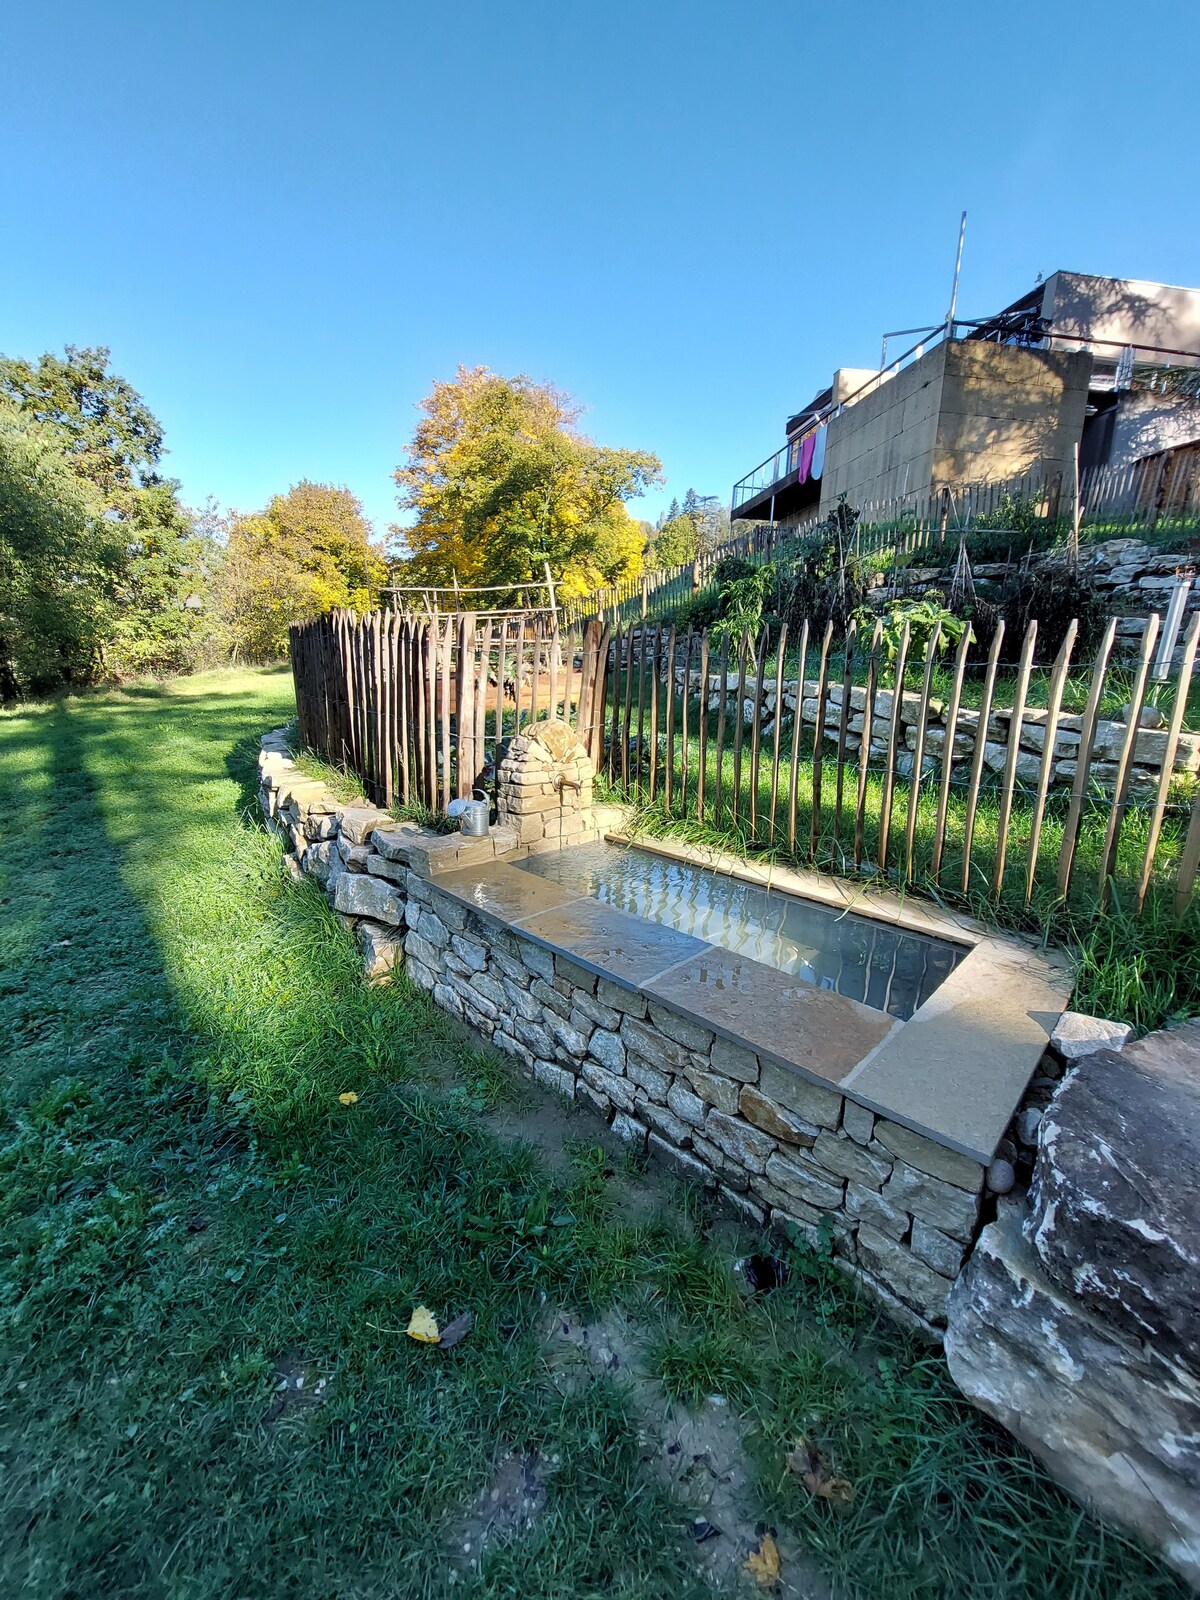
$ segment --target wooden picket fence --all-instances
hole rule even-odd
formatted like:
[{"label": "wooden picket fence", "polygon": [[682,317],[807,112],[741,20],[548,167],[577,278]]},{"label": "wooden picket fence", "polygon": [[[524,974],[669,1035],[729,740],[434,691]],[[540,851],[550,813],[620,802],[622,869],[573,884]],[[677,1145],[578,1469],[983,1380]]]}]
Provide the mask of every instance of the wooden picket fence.
[{"label": "wooden picket fence", "polygon": [[[1016,770],[1039,629],[1030,622],[1003,706],[996,699],[1004,625],[981,660],[968,630],[954,654],[941,748],[926,776],[926,741],[939,639],[932,637],[917,671],[906,626],[892,662],[882,652],[882,628],[851,629],[835,653],[831,626],[817,639],[804,622],[794,648],[785,628],[772,649],[767,638],[717,641],[708,633],[664,627],[614,631],[604,770],[613,788],[632,800],[660,806],[666,817],[734,834],[746,850],[766,850],[854,873],[876,872],[898,882],[963,895],[1031,904],[1039,884],[1064,904],[1074,896],[1104,911],[1117,877],[1123,830],[1136,809],[1146,833],[1133,869],[1124,853],[1122,903],[1141,914],[1152,883],[1173,870],[1174,909],[1181,914],[1190,904],[1200,860],[1200,792],[1188,810],[1172,800],[1172,778],[1200,636],[1200,615],[1193,617],[1184,637],[1181,663],[1175,672],[1160,773],[1152,797],[1132,794],[1131,778],[1160,626],[1156,614],[1148,622],[1132,671],[1114,662],[1115,619],[1110,620],[1092,663],[1074,662],[1075,624],[1048,670],[1043,750],[1035,782],[1019,782]],[[1050,789],[1064,692],[1071,670],[1089,675],[1075,774],[1069,792]],[[1111,784],[1095,782],[1093,746],[1107,682],[1115,669],[1131,707]],[[991,782],[984,762],[990,717],[1010,711],[1003,772]],[[920,681],[914,750],[905,745],[901,693],[907,675]],[[852,689],[858,687],[873,710],[856,751],[851,745]],[[989,850],[979,849],[980,802],[986,792],[995,810]],[[1180,843],[1173,867],[1159,859],[1168,817]],[[963,693],[969,669],[980,688],[973,722],[964,712]],[[784,711],[785,675],[800,672],[796,713]],[[1052,874],[1042,857],[1051,819],[1057,842]],[[816,704],[814,724],[802,720],[806,668],[810,695]],[[881,718],[886,724],[883,754],[872,750],[871,728]],[[974,734],[969,756],[954,760],[956,736]],[[917,827],[924,797],[935,813],[931,832]],[[1082,873],[1079,847],[1086,840],[1093,867]],[[765,714],[764,689],[774,689],[774,711]],[[841,684],[836,718],[827,706]]]},{"label": "wooden picket fence", "polygon": [[[1002,624],[985,656],[966,633],[943,674],[940,749],[925,747],[939,653],[936,634],[917,662],[906,627],[892,661],[885,654],[880,623],[863,630],[854,622],[835,651],[831,628],[738,641],[663,624],[588,622],[577,628],[517,615],[480,622],[474,613],[434,616],[340,612],[290,629],[301,739],[306,747],[357,776],[374,802],[443,812],[452,797],[493,790],[503,740],[537,719],[556,716],[572,724],[614,793],[710,831],[730,833],[747,852],[766,851],[848,873],[875,873],[950,895],[1028,906],[1051,899],[1104,910],[1117,882],[1122,905],[1140,914],[1153,887],[1181,913],[1190,905],[1200,864],[1200,795],[1181,802],[1171,782],[1200,642],[1200,614],[1192,616],[1162,701],[1170,706],[1153,794],[1131,784],[1161,624],[1152,614],[1132,665],[1115,658],[1116,619],[1111,618],[1093,660],[1076,660],[1074,624],[1053,662],[1036,663],[1037,623],[1029,624],[1015,668],[1001,668]],[[1071,675],[1088,682],[1070,791],[1051,784],[1066,686]],[[1098,783],[1093,748],[1109,684],[1131,707],[1118,750]],[[1045,680],[1044,739],[1036,779],[1030,780],[1021,740],[1033,673]],[[1002,772],[992,775],[984,750],[1006,739]],[[799,677],[796,712],[784,709],[785,684]],[[906,743],[904,684],[916,746]],[[816,702],[813,723],[803,718],[804,699]],[[974,707],[963,706],[967,682],[976,688]],[[853,738],[854,717],[861,715],[864,737]],[[854,689],[875,715],[854,707]],[[774,690],[774,711],[767,714],[765,690]],[[1125,837],[1133,815],[1141,831]]]},{"label": "wooden picket fence", "polygon": [[543,615],[493,615],[481,621],[475,612],[426,616],[379,611],[361,615],[340,610],[290,628],[289,636],[300,736],[304,746],[337,767],[355,774],[374,803],[444,811],[452,797],[469,797],[476,788],[492,789],[502,740],[537,718],[557,717],[570,723],[599,765],[609,634],[595,618],[577,628],[566,628]]}]

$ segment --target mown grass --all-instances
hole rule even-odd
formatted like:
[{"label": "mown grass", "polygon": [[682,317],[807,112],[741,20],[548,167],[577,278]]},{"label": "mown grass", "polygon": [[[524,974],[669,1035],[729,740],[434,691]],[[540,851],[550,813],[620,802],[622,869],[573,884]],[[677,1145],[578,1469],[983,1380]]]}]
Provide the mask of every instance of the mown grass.
[{"label": "mown grass", "polygon": [[[692,1399],[719,1384],[749,1419],[765,1508],[802,1530],[846,1596],[1160,1600],[1181,1591],[1155,1562],[1075,1509],[1013,1444],[954,1396],[941,1362],[879,1325],[819,1258],[798,1255],[789,1285],[759,1302],[740,1297],[726,1256],[704,1242],[695,1201],[675,1219],[633,1215],[594,1149],[554,1176],[531,1148],[499,1144],[482,1115],[504,1078],[414,989],[365,987],[354,948],[311,884],[290,884],[252,809],[256,734],[290,714],[290,683],[271,672],[219,675],[39,706],[0,716],[0,792],[8,833],[0,870],[0,1035],[7,1041],[0,1104],[0,1589],[40,1600],[101,1596],[263,1600],[309,1597],[700,1595],[680,1510],[655,1485],[632,1397],[614,1378],[560,1390],[543,1338],[550,1309],[622,1301],[641,1322],[668,1388]],[[451,1586],[448,1555],[455,1527],[500,1454],[515,1447],[558,1459],[539,1526]],[[781,1464],[796,1432],[813,1432],[856,1486],[852,1506],[836,1512],[810,1500]],[[453,1353],[414,1344],[402,1332],[417,1302],[444,1318],[470,1309],[476,1325]],[[282,1368],[303,1369],[311,1400],[281,1399]]]}]

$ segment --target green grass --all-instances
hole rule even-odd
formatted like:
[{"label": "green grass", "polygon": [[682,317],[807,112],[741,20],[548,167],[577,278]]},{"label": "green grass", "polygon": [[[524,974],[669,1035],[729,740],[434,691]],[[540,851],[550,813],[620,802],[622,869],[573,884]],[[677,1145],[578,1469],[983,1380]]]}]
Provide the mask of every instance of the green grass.
[{"label": "green grass", "polygon": [[[546,1351],[548,1311],[622,1302],[639,1322],[669,1391],[692,1399],[720,1384],[748,1422],[763,1508],[801,1531],[849,1598],[1156,1600],[1182,1592],[1154,1561],[1077,1510],[1010,1441],[954,1396],[941,1363],[874,1319],[820,1259],[800,1255],[787,1288],[747,1304],[695,1198],[663,1218],[633,1212],[603,1155],[585,1147],[552,1175],[532,1148],[502,1144],[486,1130],[486,1110],[506,1079],[410,986],[366,987],[355,950],[311,884],[291,884],[255,815],[252,786],[258,732],[290,716],[289,680],[271,672],[223,674],[55,702],[0,715],[0,793],[8,832],[0,870],[0,1036],[7,1042],[0,1101],[0,1589],[36,1600],[114,1596],[193,1600],[424,1596],[448,1593],[448,1541],[497,1457],[514,1448],[559,1458],[539,1526],[452,1587],[469,1596],[700,1596],[682,1511],[655,1485],[633,1396],[613,1377],[560,1389]],[[798,1431],[813,1433],[856,1487],[852,1508],[837,1514],[807,1499],[781,1463]],[[401,1331],[417,1302],[444,1319],[470,1309],[476,1326],[453,1353],[414,1344]],[[312,1401],[281,1404],[280,1371],[300,1366]]]}]

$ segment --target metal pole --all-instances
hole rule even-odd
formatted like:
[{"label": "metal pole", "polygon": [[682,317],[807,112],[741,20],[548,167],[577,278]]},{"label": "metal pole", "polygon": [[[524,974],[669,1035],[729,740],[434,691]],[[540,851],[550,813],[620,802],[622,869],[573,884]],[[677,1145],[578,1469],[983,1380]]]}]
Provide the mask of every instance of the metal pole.
[{"label": "metal pole", "polygon": [[961,215],[956,261],[953,278],[951,299],[946,321],[947,335],[952,339],[957,300],[965,234],[966,212],[964,208]]}]

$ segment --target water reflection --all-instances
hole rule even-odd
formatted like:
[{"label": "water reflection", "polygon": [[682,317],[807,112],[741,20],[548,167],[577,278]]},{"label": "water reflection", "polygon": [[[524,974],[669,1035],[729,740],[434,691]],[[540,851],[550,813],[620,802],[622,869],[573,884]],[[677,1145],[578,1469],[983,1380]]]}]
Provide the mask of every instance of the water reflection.
[{"label": "water reflection", "polygon": [[959,946],[892,928],[861,916],[839,914],[814,903],[638,849],[599,843],[528,858],[519,867],[635,915],[669,926],[906,1020],[939,986],[967,952]]}]

